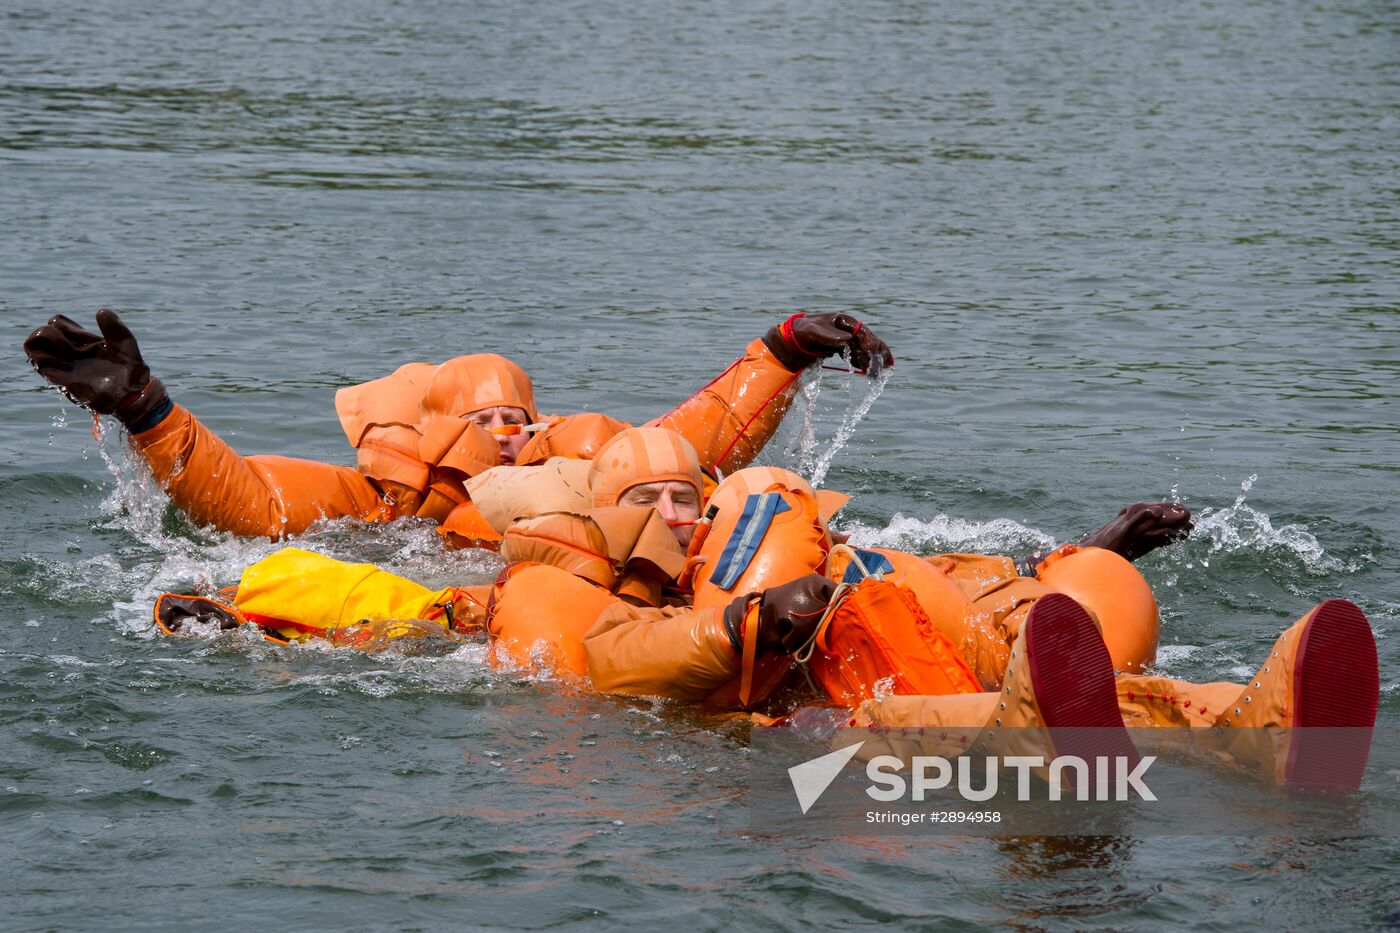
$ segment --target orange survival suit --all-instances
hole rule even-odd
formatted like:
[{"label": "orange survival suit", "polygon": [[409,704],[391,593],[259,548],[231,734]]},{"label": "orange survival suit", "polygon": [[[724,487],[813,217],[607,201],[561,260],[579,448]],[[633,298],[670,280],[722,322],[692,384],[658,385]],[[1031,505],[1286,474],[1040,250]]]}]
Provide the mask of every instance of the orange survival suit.
[{"label": "orange survival suit", "polygon": [[[1040,722],[1037,696],[1026,693],[1022,629],[1033,606],[1057,593],[1071,597],[1097,626],[1116,678],[1117,716],[1127,726],[1191,726],[1219,735],[1212,750],[1226,760],[1256,769],[1283,785],[1331,792],[1355,789],[1360,783],[1378,704],[1379,684],[1375,639],[1361,610],[1345,600],[1329,600],[1315,607],[1282,633],[1250,682],[1198,684],[1145,672],[1155,659],[1159,617],[1149,586],[1125,558],[1103,549],[1065,545],[1041,562],[1034,578],[1018,576],[1010,559],[972,555],[941,555],[925,559],[885,549],[828,548],[818,569],[855,587],[834,597],[830,621],[797,658],[831,699],[856,709],[854,724],[913,731],[921,743],[945,729],[995,730]],[[695,614],[688,628],[681,613],[647,623],[644,610],[631,610],[627,619],[613,606],[584,638],[591,682],[598,689],[707,699],[736,697],[714,686],[748,678],[752,656],[709,610],[737,593],[768,588],[809,570],[827,541],[818,508],[800,506],[811,490],[800,477],[768,468],[751,468],[730,476],[711,497],[714,527],[691,556]],[[750,695],[736,698],[746,708],[781,684],[790,658],[771,658],[751,676]],[[790,508],[756,531],[762,502],[778,495]],[[960,679],[939,644],[955,645],[970,676]],[[913,596],[917,607],[903,606],[893,595]],[[730,651],[716,650],[726,635]],[[1019,662],[1023,676],[1010,683]]]},{"label": "orange survival suit", "polygon": [[[1101,549],[1064,547],[1037,567],[1037,578],[1018,577],[1010,559],[972,555],[942,555],[927,559],[895,551],[833,546],[825,521],[845,497],[815,493],[799,476],[772,468],[751,468],[732,475],[718,488],[687,553],[651,509],[611,507],[528,516],[509,526],[501,552],[511,563],[492,587],[432,592],[368,565],[351,565],[288,548],[247,569],[237,597],[238,621],[286,622],[278,638],[318,631],[343,645],[490,627],[498,663],[550,671],[605,692],[666,696],[726,709],[753,709],[791,679],[796,660],[829,698],[854,710],[857,725],[924,731],[990,729],[1008,722],[1002,684],[1019,662],[1014,649],[1032,606],[1051,593],[1063,591],[1090,610],[1119,671],[1117,694],[1119,716],[1130,725],[1183,725],[1237,730],[1223,747],[1234,761],[1255,764],[1283,783],[1354,787],[1359,780],[1379,692],[1375,645],[1363,615],[1348,602],[1325,602],[1283,634],[1251,684],[1196,684],[1140,673],[1155,653],[1157,616],[1150,592],[1127,560]],[[754,656],[755,594],[815,570],[843,583],[815,639],[794,656]],[[655,429],[631,429],[610,440],[589,469],[601,501],[610,502],[635,483],[677,479],[701,486],[697,460],[686,442]],[[1243,729],[1298,725],[1351,727],[1340,743],[1334,730]],[[405,613],[437,621],[437,627],[405,624]],[[693,597],[670,585],[676,578],[693,588]],[[192,598],[177,597],[172,607],[184,611]]]},{"label": "orange survival suit", "polygon": [[[742,632],[726,624],[725,611],[739,599],[817,570],[857,588],[825,630],[833,636],[810,661],[828,694],[851,705],[874,695],[880,681],[893,676],[899,692],[965,692],[997,688],[1021,622],[1036,598],[1053,590],[1042,580],[1017,577],[1011,559],[973,555],[944,555],[927,559],[891,550],[834,549],[825,522],[847,497],[813,488],[795,474],[775,468],[749,468],[732,475],[716,489],[688,555],[652,510],[610,507],[631,484],[678,479],[702,487],[697,455],[684,439],[659,428],[627,429],[605,444],[589,469],[597,509],[530,515],[507,527],[501,553],[511,565],[486,595],[473,587],[472,611],[458,611],[463,622],[486,623],[508,661],[585,678],[600,691],[666,696],[730,708],[758,705],[790,677],[794,665],[789,657],[746,658]],[[365,564],[338,571],[338,562],[316,557],[324,570],[308,569],[309,557],[288,549],[248,568],[235,602],[257,620],[285,620],[281,632],[324,630],[354,623],[365,605],[436,606],[446,599]],[[1147,645],[1128,643],[1136,651],[1155,649],[1156,606],[1131,565],[1109,552],[1087,549],[1041,566],[1041,576],[1067,591],[1089,579],[1119,598],[1117,602],[1076,591],[1115,630],[1151,630]],[[392,600],[363,593],[395,581],[406,590]],[[1127,657],[1120,648],[1114,659],[1120,668],[1148,663],[1150,656]],[[761,499],[769,514],[756,520],[749,507]],[[1048,574],[1077,564],[1081,573]],[[507,471],[529,484],[530,471]]]}]

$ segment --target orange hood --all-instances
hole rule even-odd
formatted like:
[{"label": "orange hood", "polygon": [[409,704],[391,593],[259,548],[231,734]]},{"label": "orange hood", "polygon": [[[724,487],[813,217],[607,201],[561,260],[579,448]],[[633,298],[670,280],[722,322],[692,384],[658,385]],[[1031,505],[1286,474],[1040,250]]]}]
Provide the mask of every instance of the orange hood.
[{"label": "orange hood", "polygon": [[531,380],[519,366],[506,358],[493,354],[475,354],[457,357],[437,366],[427,363],[409,363],[380,379],[340,389],[336,394],[336,408],[349,443],[358,448],[369,429],[392,425],[415,428],[423,434],[429,422],[445,416],[455,418],[486,408],[501,406],[517,407],[526,411],[531,422],[538,418]]},{"label": "orange hood", "polygon": [[698,456],[694,447],[680,434],[664,428],[644,427],[627,429],[615,435],[599,450],[592,461],[589,479],[595,508],[614,506],[626,490],[636,485],[668,481],[679,481],[693,486],[699,495],[703,495],[704,483]]}]

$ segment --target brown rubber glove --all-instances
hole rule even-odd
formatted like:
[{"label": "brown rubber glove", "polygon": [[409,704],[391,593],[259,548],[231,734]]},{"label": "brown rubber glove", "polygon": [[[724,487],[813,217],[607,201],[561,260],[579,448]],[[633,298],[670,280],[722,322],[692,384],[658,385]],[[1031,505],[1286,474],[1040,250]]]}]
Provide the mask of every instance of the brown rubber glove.
[{"label": "brown rubber glove", "polygon": [[[1111,520],[1099,529],[1078,542],[1078,547],[1096,547],[1115,552],[1132,563],[1157,549],[1186,539],[1195,525],[1191,511],[1181,504],[1172,502],[1143,503],[1126,506]],[[1018,572],[1025,576],[1036,576],[1036,566],[1050,554],[1050,550],[1036,552],[1017,561]]]},{"label": "brown rubber glove", "polygon": [[[791,654],[803,646],[813,635],[836,589],[836,583],[824,576],[813,573],[763,592],[758,613],[757,655],[776,654]],[[753,594],[748,594],[733,601],[724,613],[724,624],[731,643],[739,654],[743,653],[744,627],[748,604]]]},{"label": "brown rubber glove", "polygon": [[198,596],[186,596],[167,593],[161,595],[156,602],[154,613],[157,624],[166,634],[176,634],[186,622],[217,623],[222,632],[238,627],[246,621],[233,607],[215,600]]},{"label": "brown rubber glove", "polygon": [[795,372],[817,361],[848,351],[853,367],[872,375],[895,363],[891,350],[882,340],[855,318],[842,313],[822,313],[818,314],[796,314],[770,329],[763,337],[764,343],[786,369]]},{"label": "brown rubber glove", "polygon": [[1193,519],[1190,510],[1184,506],[1173,502],[1144,503],[1127,505],[1111,521],[1079,542],[1082,547],[1094,546],[1116,552],[1130,561],[1135,561],[1156,549],[1184,540],[1193,528]]},{"label": "brown rubber glove", "polygon": [[97,312],[96,318],[101,334],[91,333],[66,316],[58,315],[32,333],[24,342],[25,352],[36,371],[47,380],[57,386],[74,402],[98,414],[113,414],[134,433],[146,430],[163,420],[172,407],[163,384],[152,376],[134,337],[113,310],[103,308]]}]

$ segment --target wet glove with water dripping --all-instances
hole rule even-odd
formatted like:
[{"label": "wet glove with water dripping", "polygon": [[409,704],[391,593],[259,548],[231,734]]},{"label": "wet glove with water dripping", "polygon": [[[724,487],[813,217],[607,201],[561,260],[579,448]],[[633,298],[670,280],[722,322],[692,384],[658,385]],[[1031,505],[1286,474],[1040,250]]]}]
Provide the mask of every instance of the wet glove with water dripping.
[{"label": "wet glove with water dripping", "polygon": [[854,368],[872,376],[895,363],[889,347],[860,321],[844,313],[829,313],[809,314],[799,313],[791,316],[781,324],[770,328],[763,338],[763,342],[786,369],[795,372],[823,359],[847,352]]},{"label": "wet glove with water dripping", "polygon": [[152,376],[133,335],[114,311],[104,308],[97,312],[96,318],[101,334],[89,332],[65,315],[57,315],[31,334],[24,342],[25,353],[38,373],[61,390],[73,402],[97,414],[112,414],[134,434],[150,429],[164,420],[173,407],[162,382]]}]

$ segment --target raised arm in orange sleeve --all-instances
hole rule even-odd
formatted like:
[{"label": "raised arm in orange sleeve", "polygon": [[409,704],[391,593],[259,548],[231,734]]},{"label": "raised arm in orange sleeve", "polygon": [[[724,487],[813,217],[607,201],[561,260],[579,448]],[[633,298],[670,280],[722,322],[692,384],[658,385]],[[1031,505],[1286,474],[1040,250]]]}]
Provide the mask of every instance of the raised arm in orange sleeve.
[{"label": "raised arm in orange sleeve", "polygon": [[776,431],[795,394],[801,370],[795,372],[784,367],[761,338],[747,345],[745,354],[715,379],[671,411],[647,423],[679,432],[696,448],[703,466],[727,474],[750,464]]},{"label": "raised arm in orange sleeve", "polygon": [[280,456],[242,456],[179,405],[155,427],[131,437],[132,445],[146,460],[173,502],[196,522],[241,535],[277,538],[304,530],[318,519],[352,516],[368,521],[387,521],[394,516],[375,484],[353,468]]},{"label": "raised arm in orange sleeve", "polygon": [[857,319],[841,313],[795,314],[747,346],[745,354],[717,378],[671,411],[647,424],[674,430],[687,438],[698,451],[703,467],[729,473],[749,465],[774,434],[796,392],[798,377],[805,368],[827,357],[843,353],[855,369],[874,375],[895,362],[889,347]]},{"label": "raised arm in orange sleeve", "polygon": [[619,602],[604,610],[584,638],[588,675],[594,688],[601,692],[657,696],[700,702],[740,673],[740,661],[725,631],[722,609],[662,608],[638,607]]}]

